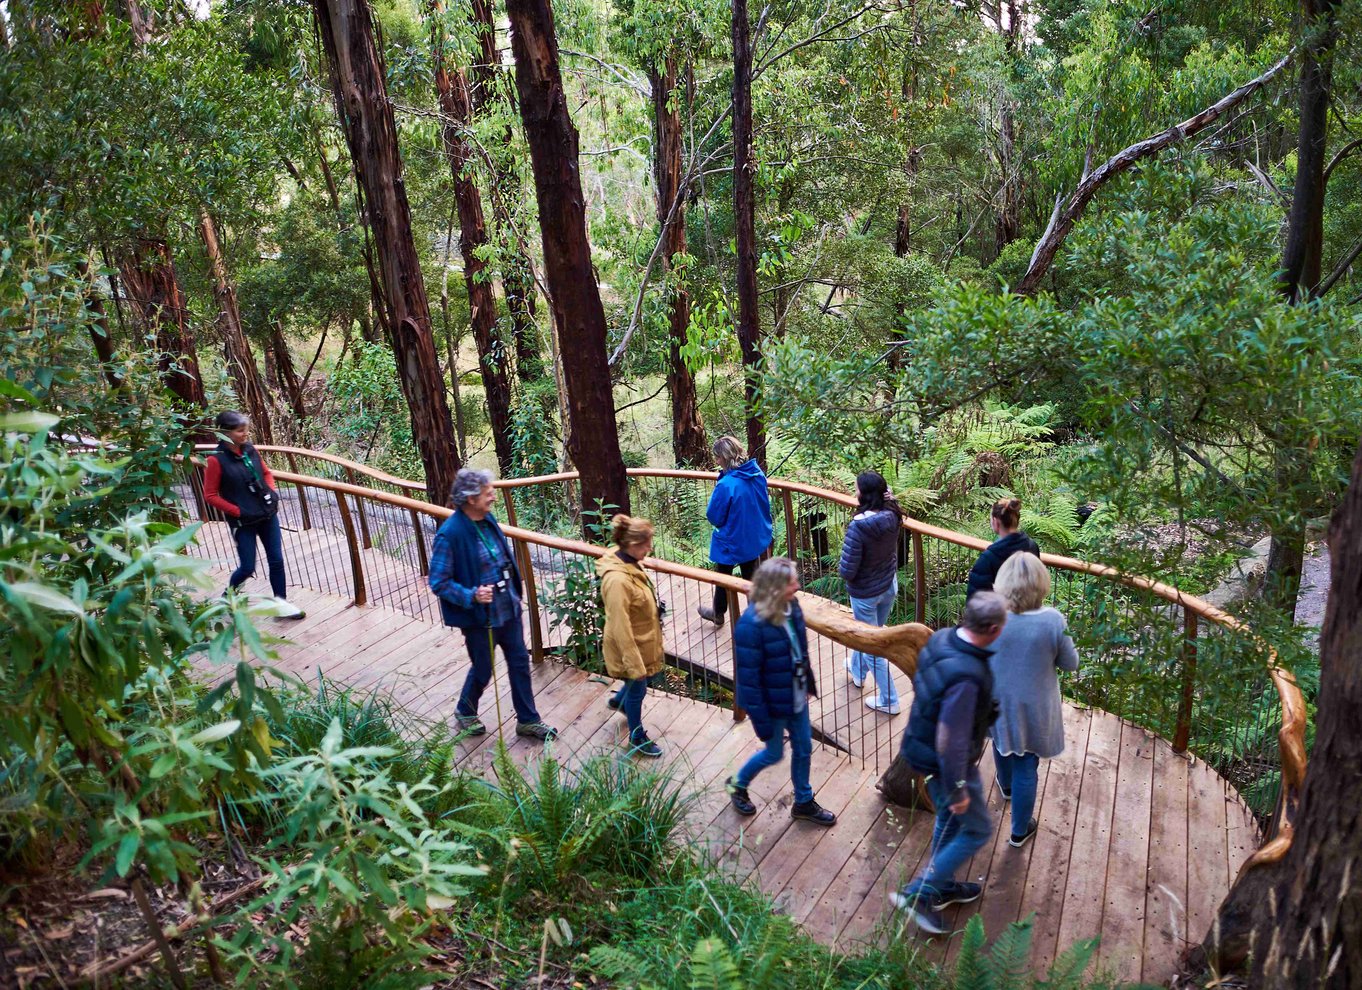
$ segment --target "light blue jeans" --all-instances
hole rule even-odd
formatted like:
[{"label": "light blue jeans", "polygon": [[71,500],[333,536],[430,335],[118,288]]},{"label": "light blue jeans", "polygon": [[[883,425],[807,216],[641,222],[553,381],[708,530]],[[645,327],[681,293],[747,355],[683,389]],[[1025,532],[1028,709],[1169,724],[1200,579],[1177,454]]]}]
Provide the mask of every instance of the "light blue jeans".
[{"label": "light blue jeans", "polygon": [[784,754],[784,738],[788,730],[791,752],[791,774],[795,804],[806,804],[814,799],[814,792],[810,784],[811,753],[812,747],[810,714],[806,706],[786,719],[772,719],[774,731],[763,747],[750,757],[736,775],[735,784],[746,789],[761,771],[782,762]]},{"label": "light blue jeans", "polygon": [[[881,705],[890,706],[897,704],[899,699],[887,659],[856,651],[851,653],[851,669],[853,676],[860,680],[869,672],[873,674],[878,691],[877,699]],[[852,612],[857,620],[876,626],[884,626],[887,622],[897,594],[898,587],[896,579],[891,587],[877,597],[863,599],[852,597],[850,601]]]}]

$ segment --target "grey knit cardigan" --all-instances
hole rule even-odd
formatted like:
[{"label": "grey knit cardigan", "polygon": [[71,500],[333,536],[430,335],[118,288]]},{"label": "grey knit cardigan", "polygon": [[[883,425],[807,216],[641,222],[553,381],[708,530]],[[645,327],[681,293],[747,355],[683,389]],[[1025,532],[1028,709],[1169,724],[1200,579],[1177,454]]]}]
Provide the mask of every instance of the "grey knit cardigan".
[{"label": "grey knit cardigan", "polygon": [[995,678],[994,691],[1000,714],[992,729],[993,745],[1004,755],[1031,753],[1047,758],[1059,755],[1064,747],[1062,708],[1057,670],[1077,671],[1079,659],[1063,615],[1051,606],[1032,611],[1010,614],[1000,636],[994,643],[990,666]]}]

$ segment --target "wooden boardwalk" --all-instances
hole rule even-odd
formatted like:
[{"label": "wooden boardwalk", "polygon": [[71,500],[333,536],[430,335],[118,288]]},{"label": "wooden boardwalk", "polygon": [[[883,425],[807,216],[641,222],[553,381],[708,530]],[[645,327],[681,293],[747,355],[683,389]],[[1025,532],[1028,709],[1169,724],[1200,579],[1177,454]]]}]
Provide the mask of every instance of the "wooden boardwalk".
[{"label": "wooden boardwalk", "polygon": [[[1065,706],[1068,749],[1041,767],[1038,838],[1021,850],[1011,848],[990,758],[982,762],[997,834],[961,876],[985,883],[983,899],[946,915],[959,928],[976,911],[992,936],[1008,923],[1034,915],[1033,964],[1042,969],[1065,947],[1079,939],[1101,935],[1100,965],[1124,979],[1166,983],[1184,946],[1202,936],[1239,865],[1260,842],[1257,827],[1240,798],[1201,761],[1175,754],[1169,744],[1109,714]],[[752,876],[786,913],[827,944],[850,949],[857,942],[916,935],[900,931],[886,895],[916,871],[928,853],[931,817],[885,805],[874,789],[880,732],[894,743],[906,720],[864,713],[861,694],[840,672],[842,647],[823,664],[823,696],[811,703],[815,724],[880,718],[868,758],[816,745],[811,776],[819,801],[840,816],[831,830],[791,821],[788,762],[763,774],[751,788],[758,816],[743,820],[729,809],[722,783],[758,745],[748,724],[734,724],[731,711],[651,691],[644,709],[645,724],[665,751],[664,761],[694,786],[698,799],[690,818],[691,834],[737,876]],[[451,719],[468,663],[461,634],[385,606],[357,608],[347,598],[298,588],[292,596],[309,614],[301,621],[268,620],[265,625],[291,641],[280,648],[280,667],[309,682],[321,674],[358,690],[387,692],[414,713],[434,721]],[[614,684],[549,660],[532,671],[541,716],[563,731],[552,752],[570,763],[597,751],[621,752],[625,738],[624,721],[605,705]],[[513,758],[533,762],[543,747],[516,737],[503,664],[497,656],[503,732]],[[490,768],[496,732],[461,744],[459,761],[481,772]],[[728,643],[728,629],[700,629],[678,618],[668,648],[690,636],[707,636],[716,657]],[[930,956],[946,959],[958,944],[958,935],[924,942]],[[491,728],[496,721],[495,692],[489,687],[480,713]],[[672,612],[693,612],[695,602],[676,600]],[[905,714],[912,690],[898,675]]]}]

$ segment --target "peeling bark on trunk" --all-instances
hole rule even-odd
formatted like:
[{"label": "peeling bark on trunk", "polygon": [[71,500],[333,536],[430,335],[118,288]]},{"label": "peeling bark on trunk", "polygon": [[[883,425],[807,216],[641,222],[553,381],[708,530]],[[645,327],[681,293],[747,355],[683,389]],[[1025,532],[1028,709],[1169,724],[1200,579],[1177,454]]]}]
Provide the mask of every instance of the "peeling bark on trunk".
[{"label": "peeling bark on trunk", "polygon": [[732,125],[734,148],[733,186],[736,236],[738,313],[737,330],[744,367],[744,392],[748,454],[764,469],[766,465],[766,435],[764,426],[756,412],[761,364],[758,284],[756,267],[754,174],[756,166],[752,158],[753,131],[751,98],[752,58],[747,0],[734,0],[732,7],[732,38],[734,65]]},{"label": "peeling bark on trunk", "polygon": [[[660,74],[655,68],[648,72],[652,94],[654,122],[656,209],[659,224],[663,226],[663,247],[659,258],[664,276],[673,269],[673,256],[686,252],[687,236],[684,204],[677,204],[673,215],[673,205],[680,192],[683,173],[683,136],[679,108],[673,99],[677,83],[676,58],[668,57]],[[677,465],[701,468],[712,468],[711,454],[700,412],[694,377],[682,357],[681,349],[685,344],[690,315],[688,290],[677,285],[669,292],[669,360],[667,378],[673,414],[673,451]]]},{"label": "peeling bark on trunk", "polygon": [[521,114],[531,153],[541,225],[546,274],[561,345],[560,349],[570,415],[567,449],[581,476],[583,508],[589,510],[606,503],[628,513],[629,497],[626,472],[620,452],[606,345],[606,322],[591,257],[580,177],[578,134],[570,118],[561,77],[553,17],[548,0],[507,0]]},{"label": "peeling bark on trunk", "polygon": [[215,224],[210,214],[205,209],[200,216],[200,233],[211,268],[214,298],[219,308],[219,321],[229,371],[238,394],[252,423],[252,431],[267,444],[274,444],[267,391],[262,381],[242,325],[235,287],[230,278],[222,255]]},{"label": "peeling bark on trunk", "polygon": [[[492,208],[498,246],[502,259],[501,278],[515,343],[517,372],[522,382],[532,382],[542,378],[545,372],[536,314],[536,291],[530,262],[515,232],[509,203],[518,201],[521,194],[519,179],[506,160],[511,153],[513,134],[509,122],[498,134],[500,146],[490,156],[493,173]],[[500,58],[496,42],[496,28],[490,0],[471,0],[471,19],[478,41],[478,52],[473,65],[473,85],[470,90],[474,114],[481,116],[500,113],[511,115],[517,110],[512,95],[497,86],[497,76]]]},{"label": "peeling bark on trunk", "polygon": [[124,286],[139,321],[149,333],[154,333],[160,357],[160,366],[167,388],[185,404],[200,409],[206,408],[206,400],[193,337],[183,293],[178,282],[169,245],[165,240],[140,238],[121,265]]},{"label": "peeling bark on trunk", "polygon": [[442,147],[451,170],[460,227],[460,246],[473,328],[498,464],[503,477],[512,471],[511,398],[507,348],[498,337],[495,297],[487,264],[477,253],[488,245],[481,196],[468,168],[474,154],[461,133],[471,122],[471,104],[466,78],[460,69],[450,71],[445,61],[445,40],[440,21],[442,3],[432,2],[431,28],[435,86],[442,114]]},{"label": "peeling bark on trunk", "polygon": [[413,436],[421,453],[430,500],[446,504],[459,466],[452,422],[432,331],[429,303],[414,242],[395,124],[386,86],[385,70],[367,0],[314,0],[313,4],[331,71],[332,89],[368,219],[381,279],[388,327],[399,379],[410,413]]}]

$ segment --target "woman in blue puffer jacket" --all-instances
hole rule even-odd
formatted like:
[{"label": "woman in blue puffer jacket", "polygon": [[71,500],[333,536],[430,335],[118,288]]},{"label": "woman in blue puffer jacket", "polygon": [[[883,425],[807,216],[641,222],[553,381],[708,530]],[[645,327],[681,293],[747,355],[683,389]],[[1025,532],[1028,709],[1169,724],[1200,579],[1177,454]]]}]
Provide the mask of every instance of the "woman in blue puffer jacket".
[{"label": "woman in blue puffer jacket", "polygon": [[[839,574],[846,583],[853,615],[857,620],[876,626],[885,626],[897,594],[897,556],[902,510],[890,492],[884,478],[874,470],[858,474],[856,485],[858,504],[857,511],[848,527],[839,564]],[[845,663],[854,687],[862,688],[867,672],[872,672],[877,688],[876,696],[865,700],[866,707],[892,716],[900,713],[898,695],[887,659],[853,650]]]},{"label": "woman in blue puffer jacket", "polygon": [[807,634],[802,612],[795,598],[800,586],[794,562],[782,557],[763,562],[753,576],[748,606],[734,630],[735,652],[736,705],[746,710],[748,718],[764,748],[754,754],[726,784],[732,805],[739,814],[750,817],[757,811],[747,791],[755,775],[783,760],[784,735],[789,734],[791,749],[791,773],[795,802],[791,811],[792,818],[830,827],[837,817],[816,803],[810,781],[812,738],[808,699],[817,693],[810,663]]},{"label": "woman in blue puffer jacket", "polygon": [[[766,478],[755,459],[748,459],[737,439],[731,436],[722,436],[712,448],[720,468],[719,479],[707,507],[707,517],[714,529],[711,540],[710,558],[715,571],[729,576],[736,566],[744,579],[751,580],[761,557],[771,545],[773,531],[770,503]],[[728,598],[724,589],[716,586],[712,606],[699,606],[698,615],[720,627],[724,624]]]}]

